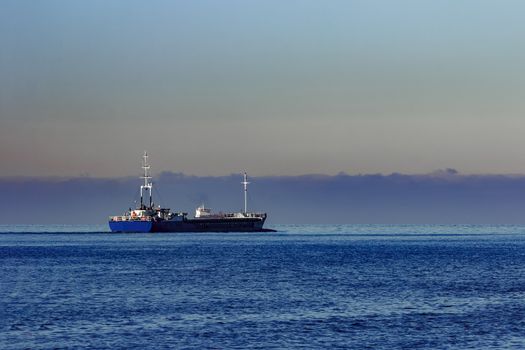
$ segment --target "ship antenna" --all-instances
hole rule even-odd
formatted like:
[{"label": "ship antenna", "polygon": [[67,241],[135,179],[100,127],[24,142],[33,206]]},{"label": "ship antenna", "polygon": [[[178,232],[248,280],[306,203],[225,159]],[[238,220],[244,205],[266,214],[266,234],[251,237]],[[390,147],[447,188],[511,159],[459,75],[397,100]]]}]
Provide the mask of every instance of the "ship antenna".
[{"label": "ship antenna", "polygon": [[249,183],[247,180],[247,174],[248,173],[244,172],[244,181],[240,184],[243,184],[244,188],[244,213],[247,214],[247,186]]},{"label": "ship antenna", "polygon": [[148,180],[152,179],[148,172],[150,168],[149,164],[148,163],[148,155],[146,151],[145,150],[143,157],[143,163],[142,168],[144,171],[144,175],[140,178],[144,179],[144,184],[140,186],[141,205],[141,209],[143,209],[144,204],[143,203],[143,191],[149,191],[149,206],[151,209],[152,203],[152,183]]}]

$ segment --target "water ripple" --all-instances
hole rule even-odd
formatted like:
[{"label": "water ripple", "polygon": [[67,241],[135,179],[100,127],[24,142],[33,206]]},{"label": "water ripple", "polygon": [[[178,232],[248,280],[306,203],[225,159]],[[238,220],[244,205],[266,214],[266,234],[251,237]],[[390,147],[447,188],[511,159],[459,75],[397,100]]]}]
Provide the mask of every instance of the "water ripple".
[{"label": "water ripple", "polygon": [[19,228],[3,227],[3,232],[11,232],[0,237],[0,349],[7,349],[120,349],[169,348],[254,349],[280,348],[423,349],[493,349],[525,347],[525,241],[524,228],[519,226],[434,226],[340,225],[330,226],[282,225],[276,234],[209,234],[115,235],[96,233],[92,226],[68,227],[75,235],[60,232],[54,227],[44,227],[41,232],[16,232]]}]

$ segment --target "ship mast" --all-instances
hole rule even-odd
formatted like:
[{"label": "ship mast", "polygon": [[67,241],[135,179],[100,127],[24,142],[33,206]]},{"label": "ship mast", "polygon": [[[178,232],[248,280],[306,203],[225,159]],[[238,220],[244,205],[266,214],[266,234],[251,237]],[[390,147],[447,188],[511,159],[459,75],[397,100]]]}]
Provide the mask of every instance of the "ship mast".
[{"label": "ship mast", "polygon": [[244,181],[240,184],[243,184],[244,188],[244,213],[247,214],[247,186],[249,183],[247,180],[247,174],[248,173],[244,172]]},{"label": "ship mast", "polygon": [[143,157],[143,163],[142,168],[144,171],[143,177],[142,175],[140,179],[144,179],[144,184],[140,186],[141,208],[142,209],[144,209],[143,198],[143,192],[147,190],[149,197],[149,208],[153,207],[152,206],[152,183],[148,180],[152,179],[148,172],[150,168],[149,164],[148,163],[148,155],[146,151],[145,150]]}]

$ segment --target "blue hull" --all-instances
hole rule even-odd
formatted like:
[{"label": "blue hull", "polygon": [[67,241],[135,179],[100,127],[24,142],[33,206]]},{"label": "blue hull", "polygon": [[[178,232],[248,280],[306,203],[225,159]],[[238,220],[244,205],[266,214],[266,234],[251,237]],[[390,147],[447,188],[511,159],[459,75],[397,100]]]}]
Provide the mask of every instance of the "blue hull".
[{"label": "blue hull", "polygon": [[238,220],[218,219],[202,220],[164,221],[110,221],[109,225],[112,232],[136,232],[140,233],[151,232],[274,232],[274,230],[263,229],[264,219],[247,219]]},{"label": "blue hull", "polygon": [[144,232],[142,233],[152,232],[153,225],[153,221],[110,221],[109,226],[112,232],[120,232],[139,233]]}]

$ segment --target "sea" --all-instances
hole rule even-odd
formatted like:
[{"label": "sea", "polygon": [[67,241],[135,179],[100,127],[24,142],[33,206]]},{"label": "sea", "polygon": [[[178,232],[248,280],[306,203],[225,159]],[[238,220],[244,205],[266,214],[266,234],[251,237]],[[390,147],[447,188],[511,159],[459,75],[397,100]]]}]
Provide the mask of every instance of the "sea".
[{"label": "sea", "polygon": [[111,234],[105,226],[68,226],[2,225],[0,229],[0,349],[406,349],[525,349],[525,226],[447,225],[275,225],[276,233],[207,233]]}]

